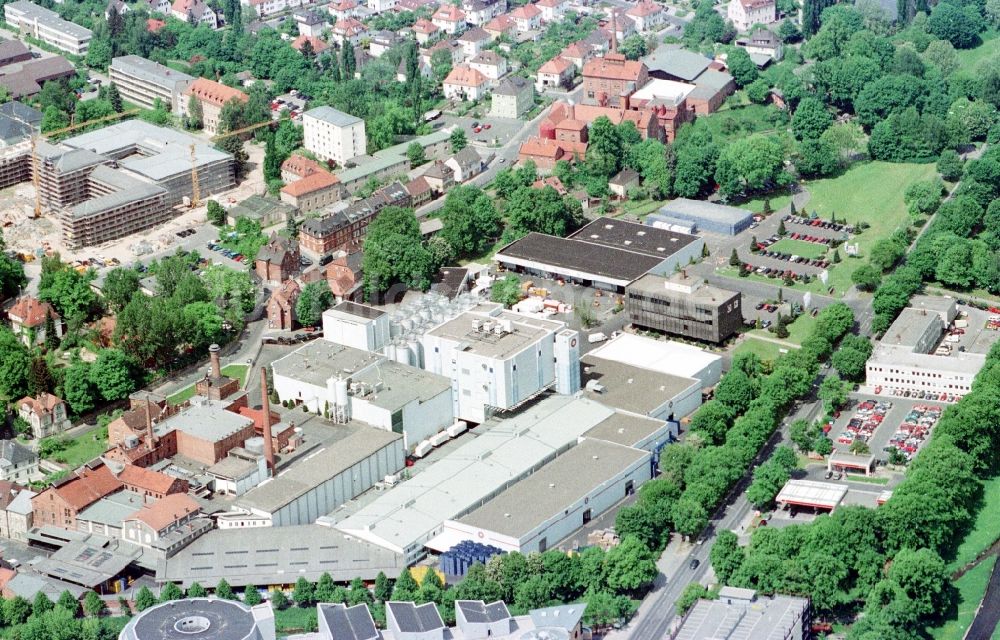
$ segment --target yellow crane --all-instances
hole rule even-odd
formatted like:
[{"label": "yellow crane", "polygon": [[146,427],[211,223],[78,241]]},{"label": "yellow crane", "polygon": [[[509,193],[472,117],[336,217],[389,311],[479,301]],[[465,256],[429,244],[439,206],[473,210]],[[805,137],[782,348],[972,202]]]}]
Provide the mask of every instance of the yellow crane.
[{"label": "yellow crane", "polygon": [[136,108],[90,120],[40,134],[32,134],[31,139],[31,164],[33,184],[35,191],[34,218],[41,217],[41,202],[40,181],[39,160],[37,152],[37,142],[40,137],[47,138],[69,132],[98,123],[114,120],[137,114],[141,111]]},{"label": "yellow crane", "polygon": [[[190,147],[192,195],[190,206],[194,208],[200,205],[200,187],[197,166],[196,145],[191,143]],[[272,126],[276,123],[270,120],[262,122],[229,132],[217,135],[211,138],[211,142],[217,142],[232,136],[238,135],[250,132],[266,126]]]}]

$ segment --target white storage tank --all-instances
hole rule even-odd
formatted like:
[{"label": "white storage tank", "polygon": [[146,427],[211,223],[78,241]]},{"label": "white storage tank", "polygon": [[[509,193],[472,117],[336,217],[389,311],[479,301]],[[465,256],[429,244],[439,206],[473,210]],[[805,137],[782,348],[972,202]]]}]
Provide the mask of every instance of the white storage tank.
[{"label": "white storage tank", "polygon": [[447,431],[441,431],[436,434],[429,439],[430,443],[435,447],[442,445],[450,439],[450,437]]}]

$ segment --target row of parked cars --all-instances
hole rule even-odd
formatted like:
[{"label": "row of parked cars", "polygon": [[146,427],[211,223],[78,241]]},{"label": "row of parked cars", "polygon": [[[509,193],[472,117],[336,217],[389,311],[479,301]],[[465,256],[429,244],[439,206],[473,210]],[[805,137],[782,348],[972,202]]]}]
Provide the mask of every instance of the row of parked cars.
[{"label": "row of parked cars", "polygon": [[759,255],[764,257],[791,262],[791,263],[812,266],[820,268],[827,268],[830,264],[828,260],[822,259],[811,259],[791,254],[775,251],[766,250],[766,246],[762,248],[759,244],[758,248],[760,249]]},{"label": "row of parked cars", "polygon": [[839,444],[850,445],[857,440],[867,443],[892,407],[892,403],[888,401],[881,401],[867,400],[859,404],[856,411],[849,421],[845,429],[836,439]]},{"label": "row of parked cars", "polygon": [[782,269],[774,267],[758,267],[749,263],[745,263],[742,268],[748,273],[755,273],[771,278],[783,278],[787,277],[797,281],[802,279],[804,274],[797,273],[790,269]]},{"label": "row of parked cars", "polygon": [[829,245],[833,244],[833,239],[814,236],[807,234],[801,234],[797,232],[793,232],[788,235],[791,239],[808,242]]},{"label": "row of parked cars", "polygon": [[299,333],[290,335],[270,336],[266,335],[261,338],[262,344],[268,344],[291,345],[312,340],[321,337],[323,333],[322,329],[315,329],[312,327],[306,327]]},{"label": "row of parked cars", "polygon": [[841,224],[817,218],[811,218],[788,214],[783,218],[783,222],[821,228],[839,232],[853,233],[855,229],[853,225],[847,224]]},{"label": "row of parked cars", "polygon": [[243,262],[245,258],[242,254],[231,250],[219,244],[211,241],[205,244],[210,250],[215,251],[237,262]]},{"label": "row of parked cars", "polygon": [[927,437],[941,416],[942,408],[938,406],[924,405],[917,405],[909,412],[899,428],[890,439],[884,451],[889,452],[896,450],[906,457],[907,461],[911,460]]},{"label": "row of parked cars", "polygon": [[956,402],[963,397],[957,394],[933,391],[929,390],[913,390],[897,388],[883,388],[880,384],[874,387],[874,393],[878,395],[883,394],[907,398],[937,401],[942,402]]}]

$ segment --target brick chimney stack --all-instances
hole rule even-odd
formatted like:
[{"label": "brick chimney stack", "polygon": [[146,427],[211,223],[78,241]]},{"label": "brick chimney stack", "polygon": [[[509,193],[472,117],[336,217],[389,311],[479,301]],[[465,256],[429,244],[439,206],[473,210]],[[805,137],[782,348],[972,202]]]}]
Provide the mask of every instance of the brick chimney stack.
[{"label": "brick chimney stack", "polygon": [[273,475],[275,468],[275,463],[273,446],[271,428],[271,421],[268,392],[267,377],[267,367],[261,367],[261,383],[262,403],[263,425],[264,453],[268,467]]},{"label": "brick chimney stack", "polygon": [[144,400],[146,433],[145,435],[147,450],[151,452],[154,448],[155,442],[151,414],[149,406],[149,399]]},{"label": "brick chimney stack", "polygon": [[221,377],[220,348],[218,344],[212,344],[209,348],[211,366],[212,368],[212,372],[211,377]]}]

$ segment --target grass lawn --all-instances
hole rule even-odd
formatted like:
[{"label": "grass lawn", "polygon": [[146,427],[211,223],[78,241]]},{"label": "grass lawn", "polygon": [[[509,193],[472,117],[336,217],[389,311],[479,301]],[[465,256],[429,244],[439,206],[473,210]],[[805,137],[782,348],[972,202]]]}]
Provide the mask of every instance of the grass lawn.
[{"label": "grass lawn", "polygon": [[[250,366],[243,364],[230,364],[222,367],[222,373],[227,376],[238,379],[242,388]],[[167,402],[172,405],[180,404],[191,398],[195,394],[196,388],[194,383],[174,393],[167,397]]]},{"label": "grass lawn", "polygon": [[752,353],[756,355],[763,361],[774,361],[781,354],[779,350],[781,346],[775,343],[755,338],[751,336],[742,340],[733,353],[733,355],[744,353]]},{"label": "grass lawn", "polygon": [[72,439],[68,440],[69,446],[53,455],[52,459],[73,468],[77,467],[103,454],[107,449],[107,429],[97,429]]},{"label": "grass lawn", "polygon": [[791,195],[787,192],[772,194],[767,197],[760,197],[741,202],[734,202],[733,205],[741,208],[750,210],[756,213],[762,213],[764,210],[765,201],[769,199],[772,211],[778,211],[789,205],[791,201]]},{"label": "grass lawn", "polygon": [[773,105],[759,105],[747,103],[732,106],[728,103],[724,105],[715,113],[704,118],[717,141],[722,140],[727,142],[756,133],[781,133],[786,132],[788,125],[781,113]]},{"label": "grass lawn", "polygon": [[964,636],[984,595],[993,567],[997,560],[996,556],[990,556],[955,582],[959,597],[957,617],[938,627],[928,629],[930,636],[936,640],[961,640]]},{"label": "grass lawn", "polygon": [[768,248],[770,250],[803,257],[809,259],[813,259],[820,258],[826,255],[828,248],[826,245],[787,238],[783,238]]},{"label": "grass lawn", "polygon": [[973,49],[961,50],[956,51],[961,70],[973,72],[980,61],[985,60],[1000,53],[1000,37],[997,31],[992,29],[982,33],[983,44]]},{"label": "grass lawn", "polygon": [[[787,326],[789,333],[789,337],[783,341],[799,344],[809,336],[817,320],[808,313],[803,313],[795,321]],[[774,334],[765,329],[759,330],[752,330],[748,332],[748,336],[759,336],[774,339],[778,339]]]},{"label": "grass lawn", "polygon": [[955,558],[948,567],[949,571],[955,571],[975,559],[977,555],[990,546],[1000,535],[1000,529],[997,525],[997,515],[1000,511],[1000,477],[992,479],[984,484],[983,506],[979,511],[974,526],[966,536],[957,550]]},{"label": "grass lawn", "polygon": [[275,611],[275,628],[280,636],[284,631],[286,636],[288,632],[300,633],[298,632],[307,632],[316,625],[316,611],[315,607],[305,608],[299,608],[290,606],[282,610]]},{"label": "grass lawn", "polygon": [[621,208],[623,213],[635,216],[641,219],[648,215],[656,212],[664,205],[666,201],[652,200],[633,201],[629,200],[624,202]]}]

